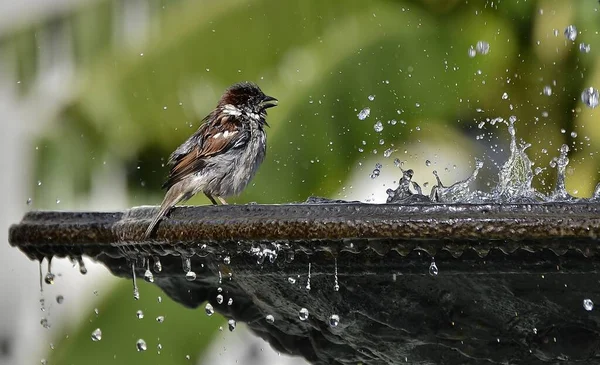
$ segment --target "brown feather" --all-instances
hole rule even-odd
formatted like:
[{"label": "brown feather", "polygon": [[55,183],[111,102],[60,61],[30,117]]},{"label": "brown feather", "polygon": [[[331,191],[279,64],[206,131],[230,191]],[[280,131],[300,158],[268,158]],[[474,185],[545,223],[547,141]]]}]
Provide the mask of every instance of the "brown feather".
[{"label": "brown feather", "polygon": [[172,165],[169,176],[163,187],[168,189],[179,182],[191,175],[199,172],[205,167],[207,158],[224,152],[228,149],[235,145],[235,143],[242,135],[242,126],[235,116],[225,113],[221,109],[214,119],[211,114],[205,119],[206,121],[190,139],[196,141],[191,149],[184,154],[173,154],[168,161]]}]

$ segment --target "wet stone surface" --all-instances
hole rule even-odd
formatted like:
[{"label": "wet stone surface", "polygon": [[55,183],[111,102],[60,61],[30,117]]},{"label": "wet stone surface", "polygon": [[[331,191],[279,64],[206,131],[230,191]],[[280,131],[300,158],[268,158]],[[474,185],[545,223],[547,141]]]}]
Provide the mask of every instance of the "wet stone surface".
[{"label": "wet stone surface", "polygon": [[[301,356],[316,364],[500,364],[593,363],[600,360],[600,315],[597,309],[584,306],[584,299],[600,302],[600,262],[597,255],[600,231],[600,204],[592,202],[537,204],[450,204],[374,205],[317,200],[310,204],[178,208],[159,226],[154,242],[140,241],[155,207],[136,208],[123,213],[86,213],[32,212],[10,230],[10,242],[34,260],[52,256],[88,256],[104,264],[117,276],[132,279],[132,267],[138,278],[144,278],[148,266],[152,271],[155,285],[184,306],[204,310],[208,307],[238,322],[245,322],[255,334],[267,340],[277,351]],[[189,271],[196,273],[194,281],[186,278]],[[431,270],[434,255],[436,271]]]}]

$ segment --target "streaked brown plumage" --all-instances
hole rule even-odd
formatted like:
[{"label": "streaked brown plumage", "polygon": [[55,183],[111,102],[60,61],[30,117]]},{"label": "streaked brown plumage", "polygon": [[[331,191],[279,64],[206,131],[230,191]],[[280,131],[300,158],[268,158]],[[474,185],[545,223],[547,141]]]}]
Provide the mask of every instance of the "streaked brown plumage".
[{"label": "streaked brown plumage", "polygon": [[216,205],[215,197],[225,204],[224,197],[239,194],[247,185],[256,172],[266,153],[266,135],[263,127],[268,125],[266,121],[266,109],[277,105],[277,99],[265,95],[256,84],[243,82],[234,85],[227,89],[220,99],[216,108],[205,118],[197,131],[171,154],[168,163],[171,167],[169,177],[163,186],[167,192],[159,210],[148,227],[145,236],[149,238],[162,218],[179,202],[187,200],[197,193],[201,191]]}]

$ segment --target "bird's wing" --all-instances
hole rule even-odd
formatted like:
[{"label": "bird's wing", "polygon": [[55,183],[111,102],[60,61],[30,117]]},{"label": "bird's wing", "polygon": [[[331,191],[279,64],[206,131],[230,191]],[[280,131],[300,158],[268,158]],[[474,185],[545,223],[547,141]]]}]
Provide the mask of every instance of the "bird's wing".
[{"label": "bird's wing", "polygon": [[169,188],[192,174],[199,172],[206,166],[206,158],[223,153],[232,148],[238,147],[244,144],[248,137],[248,132],[243,129],[242,125],[236,116],[222,112],[214,116],[210,115],[205,119],[205,123],[201,125],[197,132],[195,133],[171,155],[168,162],[172,166],[167,181],[163,184],[163,188]]}]

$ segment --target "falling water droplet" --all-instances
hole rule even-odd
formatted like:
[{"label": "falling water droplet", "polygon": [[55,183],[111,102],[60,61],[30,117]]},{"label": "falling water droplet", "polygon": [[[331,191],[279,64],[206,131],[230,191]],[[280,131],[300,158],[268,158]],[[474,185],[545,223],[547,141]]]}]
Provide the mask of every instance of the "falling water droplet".
[{"label": "falling water droplet", "polygon": [[152,272],[148,269],[147,269],[144,274],[144,280],[147,282],[152,283],[154,282],[154,278]]},{"label": "falling water droplet", "polygon": [[225,256],[223,260],[224,264],[229,265],[230,263],[230,256]]},{"label": "falling water droplet", "polygon": [[31,205],[32,203],[32,198],[28,198],[26,202],[27,205]]},{"label": "falling water droplet", "polygon": [[92,341],[96,342],[101,340],[102,338],[102,332],[100,328],[96,328],[91,334],[91,337]]},{"label": "falling water droplet", "polygon": [[369,117],[371,109],[367,107],[363,109],[357,114],[359,120],[364,120],[368,117]]},{"label": "falling water droplet", "polygon": [[205,307],[205,311],[208,316],[212,316],[214,314],[214,310],[213,306],[209,303],[207,303]]},{"label": "falling water droplet", "polygon": [[182,262],[183,272],[186,273],[190,272],[191,270],[191,259],[188,257],[182,257]]},{"label": "falling water droplet", "polygon": [[332,314],[329,319],[329,323],[330,327],[337,327],[339,323],[339,316],[336,314]]},{"label": "falling water droplet", "polygon": [[192,271],[188,271],[185,276],[186,280],[188,281],[192,281],[196,280],[196,273]]},{"label": "falling water droplet", "polygon": [[306,321],[308,319],[309,315],[309,313],[307,309],[305,308],[301,308],[299,312],[299,319],[302,321]]},{"label": "falling water droplet", "polygon": [[438,275],[439,271],[439,270],[435,262],[436,261],[432,261],[429,267],[429,274],[433,276],[434,276]]},{"label": "falling water droplet", "polygon": [[269,324],[273,324],[275,320],[273,315],[269,314],[270,315],[266,315],[265,319]]},{"label": "falling water droplet", "polygon": [[56,301],[58,304],[62,304],[64,300],[64,299],[63,295],[59,295],[56,297]]},{"label": "falling water droplet", "polygon": [[547,85],[548,86],[544,86],[543,90],[543,94],[547,96],[551,96],[552,94],[552,90],[551,86]]},{"label": "falling water droplet", "polygon": [[592,311],[594,306],[594,304],[592,300],[590,299],[584,299],[583,302],[583,306],[586,311]]},{"label": "falling water droplet", "polygon": [[40,324],[41,324],[43,328],[47,329],[50,328],[50,325],[47,319],[47,317],[46,319],[45,317],[41,319]]},{"label": "falling water droplet", "polygon": [[147,350],[147,346],[146,342],[142,339],[138,339],[136,343],[136,348],[138,352],[142,351],[146,351]]},{"label": "falling water droplet", "polygon": [[470,46],[468,50],[468,55],[470,58],[474,58],[476,55],[476,51],[474,47],[472,46]]},{"label": "falling water droplet", "polygon": [[236,321],[233,319],[229,319],[228,322],[228,327],[230,332],[233,332],[235,330],[236,326]]},{"label": "falling water droplet", "polygon": [[45,275],[45,276],[44,280],[46,284],[51,285],[54,283],[55,275],[53,273],[49,272]]},{"label": "falling water droplet", "polygon": [[309,291],[311,290],[311,282],[310,284],[311,278],[311,264],[309,261],[308,268],[308,274],[307,279],[306,290]]},{"label": "falling water droplet", "polygon": [[82,256],[78,256],[77,259],[77,260],[79,267],[80,274],[85,275],[86,275],[88,271],[83,260]]},{"label": "falling water droplet", "polygon": [[136,313],[136,317],[139,319],[143,319],[144,318],[144,314],[142,310],[138,310]]},{"label": "falling water droplet", "polygon": [[478,41],[476,44],[476,49],[477,53],[484,55],[488,54],[490,49],[490,46],[488,42],[484,41]]},{"label": "falling water droplet", "polygon": [[233,303],[233,298],[229,298],[228,302],[227,303],[228,306],[231,306]]},{"label": "falling water droplet", "polygon": [[335,258],[334,261],[334,291],[339,291],[338,272],[337,258]]},{"label": "falling water droplet", "polygon": [[133,292],[133,296],[135,300],[139,300],[140,296],[139,291],[137,284],[136,277],[135,268],[135,264],[133,261],[131,265],[132,270],[132,274]]},{"label": "falling water droplet", "polygon": [[153,259],[154,260],[153,267],[154,271],[157,272],[157,273],[162,271],[162,265],[159,257],[158,256],[154,256]]},{"label": "falling water droplet", "polygon": [[583,53],[589,53],[591,51],[591,47],[590,44],[580,43],[579,48],[580,52]]},{"label": "falling water droplet", "polygon": [[595,108],[598,106],[599,102],[599,94],[598,90],[592,87],[591,87],[584,89],[584,90],[581,95],[581,99],[584,104],[591,108]]},{"label": "falling water droplet", "polygon": [[571,41],[575,41],[576,38],[578,33],[576,28],[574,25],[570,25],[565,29],[564,34],[566,39]]},{"label": "falling water droplet", "polygon": [[219,293],[216,297],[216,300],[218,304],[222,304],[223,302],[223,296],[220,294]]},{"label": "falling water droplet", "polygon": [[380,122],[382,121],[377,121],[374,125],[373,127],[375,131],[379,133],[383,131],[384,128],[382,123]]},{"label": "falling water droplet", "polygon": [[374,101],[375,99],[375,95],[369,95],[368,98],[369,101]]},{"label": "falling water droplet", "polygon": [[158,316],[157,318],[156,316],[156,321],[159,323],[163,323],[165,318],[164,316]]},{"label": "falling water droplet", "polygon": [[504,92],[501,97],[503,100],[507,100],[509,96],[508,93]]},{"label": "falling water droplet", "polygon": [[288,277],[288,281],[290,284],[294,284],[296,283],[296,279],[292,278],[293,277]]}]

